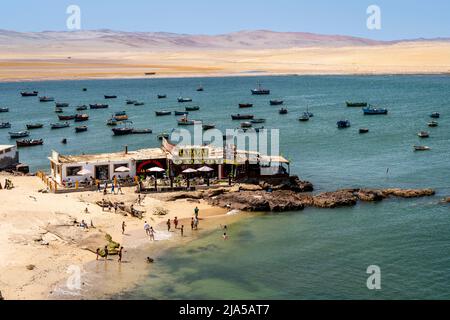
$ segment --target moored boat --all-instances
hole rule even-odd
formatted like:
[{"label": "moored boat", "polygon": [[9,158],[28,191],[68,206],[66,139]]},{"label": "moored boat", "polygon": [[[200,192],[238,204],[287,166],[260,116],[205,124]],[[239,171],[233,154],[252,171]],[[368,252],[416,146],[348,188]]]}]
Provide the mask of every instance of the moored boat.
[{"label": "moored boat", "polygon": [[104,109],[109,108],[109,105],[105,104],[90,104],[90,109]]},{"label": "moored boat", "polygon": [[252,119],[250,122],[254,124],[258,124],[265,123],[266,121],[266,119]]},{"label": "moored boat", "polygon": [[9,108],[3,107],[4,108],[0,108],[0,113],[4,113],[9,112]]},{"label": "moored boat", "polygon": [[432,121],[428,123],[428,126],[431,127],[438,127],[438,125],[439,125],[437,121]]},{"label": "moored boat", "polygon": [[115,95],[104,95],[104,98],[107,99],[115,99],[118,97]]},{"label": "moored boat", "polygon": [[22,131],[18,132],[9,132],[10,137],[11,139],[18,138],[28,137],[30,135],[29,131]]},{"label": "moored boat", "polygon": [[126,104],[129,105],[133,105],[139,102],[136,100],[126,100]]},{"label": "moored boat", "polygon": [[122,127],[120,128],[113,128],[112,130],[115,136],[119,136],[128,135],[132,134],[134,129],[129,127]]},{"label": "moored boat", "polygon": [[88,121],[89,119],[89,115],[87,114],[77,114],[75,117],[75,122],[81,122]]},{"label": "moored boat", "polygon": [[52,97],[42,96],[44,97],[40,97],[39,100],[41,102],[52,102],[56,100]]},{"label": "moored boat", "polygon": [[159,139],[157,140],[161,140],[165,139],[168,140],[170,137],[170,133],[163,132],[159,134],[158,134],[157,138]]},{"label": "moored boat", "polygon": [[166,99],[167,97],[167,95],[163,94],[158,94],[157,97],[159,99]]},{"label": "moored boat", "polygon": [[280,100],[271,100],[270,103],[271,106],[276,106],[283,105],[284,103],[284,101]]},{"label": "moored boat", "polygon": [[440,119],[440,113],[436,112],[433,113],[429,116],[432,118],[438,119],[439,117]]},{"label": "moored boat", "polygon": [[254,125],[250,122],[244,122],[240,124],[241,128],[250,128]]},{"label": "moored boat", "polygon": [[360,134],[364,134],[369,133],[369,129],[367,128],[360,128],[359,131]]},{"label": "moored boat", "polygon": [[156,116],[167,116],[172,114],[172,112],[170,111],[157,111],[155,112]]},{"label": "moored boat", "polygon": [[431,149],[430,147],[426,146],[414,146],[414,151],[430,151]]},{"label": "moored boat", "polygon": [[22,91],[21,94],[22,97],[34,97],[38,96],[38,93],[40,92],[36,91]]},{"label": "moored boat", "polygon": [[279,110],[279,114],[283,115],[288,114],[288,109],[284,108],[282,108]]},{"label": "moored boat", "polygon": [[214,124],[205,124],[203,125],[202,126],[203,130],[206,130],[204,131],[208,130],[215,129],[216,125]]},{"label": "moored boat", "polygon": [[60,129],[70,127],[70,123],[66,122],[62,123],[57,123],[51,124],[51,128],[52,130],[56,129]]},{"label": "moored boat", "polygon": [[191,107],[186,107],[185,110],[189,112],[192,111],[199,111],[200,109],[200,107],[198,106],[189,106]]},{"label": "moored boat", "polygon": [[191,102],[194,100],[191,98],[187,98],[179,97],[178,100],[179,103],[186,103]]},{"label": "moored boat", "polygon": [[76,117],[76,115],[60,115],[58,116],[59,120],[64,121],[74,120]]},{"label": "moored boat", "polygon": [[153,130],[151,129],[133,129],[132,134],[152,134],[153,132]]},{"label": "moored boat", "polygon": [[134,103],[134,106],[143,106],[146,104],[143,102],[138,102]]},{"label": "moored boat", "polygon": [[37,129],[43,128],[44,125],[39,123],[36,123],[32,124],[27,124],[26,126],[28,130]]},{"label": "moored boat", "polygon": [[124,121],[128,120],[129,117],[128,116],[125,111],[121,111],[123,112],[116,112],[112,117],[112,119],[114,119],[118,121]]},{"label": "moored boat", "polygon": [[232,120],[250,120],[254,119],[254,115],[237,114],[235,115],[231,115]]},{"label": "moored boat", "polygon": [[422,131],[418,133],[418,136],[421,138],[428,138],[430,137],[429,133],[425,131]]},{"label": "moored boat", "polygon": [[44,143],[43,139],[23,139],[21,140],[17,140],[16,143],[17,147],[30,147],[34,146],[43,145]]},{"label": "moored boat", "polygon": [[253,106],[253,104],[247,103],[241,103],[243,104],[239,104],[239,108],[252,108]]},{"label": "moored boat", "polygon": [[203,92],[204,91],[204,87],[201,85],[197,88],[197,92]]},{"label": "moored boat", "polygon": [[55,103],[55,106],[58,108],[65,108],[69,107],[69,103]]},{"label": "moored boat", "polygon": [[351,127],[351,124],[349,120],[341,120],[337,122],[337,127],[340,129],[348,128]]},{"label": "moored boat", "polygon": [[81,105],[75,108],[77,109],[75,110],[79,111],[83,111],[88,109],[88,106],[86,105]]},{"label": "moored boat", "polygon": [[88,128],[87,126],[79,126],[75,128],[75,132],[78,133],[85,132],[89,129]]},{"label": "moored boat", "polygon": [[386,115],[388,114],[388,110],[384,108],[377,108],[370,106],[368,107],[363,109],[364,116],[365,115]]},{"label": "moored boat", "polygon": [[55,113],[63,113],[64,112],[62,108],[55,108]]},{"label": "moored boat", "polygon": [[196,124],[196,121],[192,120],[188,120],[188,119],[186,116],[182,118],[177,121],[179,126],[192,126]]},{"label": "moored boat", "polygon": [[184,116],[189,115],[189,112],[187,111],[175,111],[174,114],[176,116]]},{"label": "moored boat", "polygon": [[368,103],[366,102],[351,102],[347,101],[346,103],[347,107],[367,107],[368,105]]},{"label": "moored boat", "polygon": [[118,125],[118,121],[112,118],[113,119],[110,119],[107,121],[107,125],[110,126],[114,126]]},{"label": "moored boat", "polygon": [[303,115],[299,117],[299,121],[302,122],[306,122],[310,120],[310,116],[306,113],[303,113]]},{"label": "moored boat", "polygon": [[1,123],[0,124],[0,129],[4,129],[11,128],[11,124],[8,122],[3,122]]},{"label": "moored boat", "polygon": [[250,90],[252,91],[250,92],[254,95],[270,95],[270,90],[262,88],[261,84],[259,82],[258,84],[258,88]]}]

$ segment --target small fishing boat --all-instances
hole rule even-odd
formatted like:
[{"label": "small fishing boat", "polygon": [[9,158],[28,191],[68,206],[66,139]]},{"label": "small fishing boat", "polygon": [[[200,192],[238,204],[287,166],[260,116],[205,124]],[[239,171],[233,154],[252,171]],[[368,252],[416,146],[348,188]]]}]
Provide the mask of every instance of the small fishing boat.
[{"label": "small fishing boat", "polygon": [[254,119],[254,115],[247,115],[241,114],[237,114],[235,115],[231,115],[233,121],[234,120],[250,120]]},{"label": "small fishing boat", "polygon": [[11,124],[8,122],[3,122],[1,123],[0,124],[0,129],[4,129],[11,128]]},{"label": "small fishing boat", "polygon": [[26,126],[28,130],[38,129],[43,128],[44,125],[39,123],[36,123],[32,124],[27,124]]},{"label": "small fishing boat", "polygon": [[432,121],[428,123],[428,126],[431,127],[438,127],[438,125],[439,125],[437,121]]},{"label": "small fishing boat", "polygon": [[129,117],[128,116],[125,111],[121,111],[123,112],[117,112],[111,117],[114,119],[118,121],[124,121],[128,120]]},{"label": "small fishing boat", "polygon": [[152,134],[153,132],[153,130],[151,129],[133,129],[132,135],[133,134]]},{"label": "small fishing boat", "polygon": [[120,128],[113,128],[112,130],[115,136],[120,136],[129,135],[133,133],[134,129],[129,127],[122,127]]},{"label": "small fishing boat", "polygon": [[67,138],[63,138],[61,141],[62,144],[67,144],[68,142]]},{"label": "small fishing boat", "polygon": [[4,113],[9,112],[9,108],[0,108],[0,113]]},{"label": "small fishing boat", "polygon": [[158,99],[166,99],[167,97],[168,96],[164,94],[160,94],[156,97],[158,97]]},{"label": "small fishing boat", "polygon": [[208,130],[215,129],[216,125],[214,124],[205,124],[203,125],[202,126],[203,130],[206,130],[204,131]]},{"label": "small fishing boat", "polygon": [[44,97],[40,97],[39,100],[41,102],[52,102],[56,100],[52,97],[42,96]]},{"label": "small fishing boat", "polygon": [[55,103],[55,106],[58,108],[65,108],[69,107],[69,103]]},{"label": "small fishing boat", "polygon": [[60,115],[58,116],[59,120],[64,121],[74,120],[76,117],[76,115]]},{"label": "small fishing boat", "polygon": [[16,143],[17,147],[30,147],[34,146],[43,145],[44,143],[45,142],[41,139],[23,139],[21,140],[17,140]]},{"label": "small fishing boat", "polygon": [[109,105],[105,104],[90,104],[90,109],[104,109],[109,108]]},{"label": "small fishing boat", "polygon": [[107,125],[110,126],[114,126],[118,125],[119,122],[116,120],[112,118],[113,119],[109,119],[107,122]]},{"label": "small fishing boat", "polygon": [[261,84],[259,82],[258,84],[258,88],[250,90],[252,91],[250,92],[254,95],[270,95],[270,90],[262,88]]},{"label": "small fishing boat", "polygon": [[249,103],[245,103],[243,104],[239,104],[239,108],[252,108],[253,106],[254,105]]},{"label": "small fishing boat", "polygon": [[426,146],[414,146],[414,151],[430,151],[431,149],[430,147]]},{"label": "small fishing boat", "polygon": [[197,89],[197,92],[203,92],[204,91],[204,87],[200,85]]},{"label": "small fishing boat", "polygon": [[187,98],[179,97],[178,100],[179,103],[186,103],[191,102],[194,100],[191,98]]},{"label": "small fishing boat", "polygon": [[279,110],[279,114],[283,115],[288,114],[288,109],[284,108],[282,108]]},{"label": "small fishing boat", "polygon": [[189,112],[187,111],[175,111],[174,114],[176,116],[184,116],[189,115]]},{"label": "small fishing boat", "polygon": [[299,121],[304,122],[306,122],[310,120],[310,116],[306,113],[304,113],[299,119]]},{"label": "small fishing boat", "polygon": [[185,110],[189,112],[192,111],[199,111],[200,109],[200,107],[198,106],[192,106],[190,107],[186,107]]},{"label": "small fishing boat", "polygon": [[64,112],[62,108],[55,108],[55,113],[63,113]]},{"label": "small fishing boat", "polygon": [[142,106],[146,104],[143,102],[137,102],[133,104],[135,105],[133,106]]},{"label": "small fishing boat", "polygon": [[88,131],[88,127],[86,126],[79,126],[75,128],[75,132],[78,133],[84,132]]},{"label": "small fishing boat", "polygon": [[337,122],[337,127],[340,129],[348,128],[351,127],[351,124],[349,120],[341,120]]},{"label": "small fishing boat", "polygon": [[23,91],[22,93],[21,91],[21,96],[24,97],[34,97],[38,96],[38,93],[40,92],[36,91]]},{"label": "small fishing boat", "polygon": [[418,133],[418,136],[421,138],[429,138],[429,136],[430,136],[428,132],[424,131],[422,131]]},{"label": "small fishing boat", "polygon": [[156,116],[167,116],[172,114],[172,112],[170,111],[157,111],[155,112]]},{"label": "small fishing boat", "polygon": [[115,95],[104,95],[104,98],[107,99],[117,99],[117,96]]},{"label": "small fishing boat", "polygon": [[126,100],[126,104],[129,105],[133,105],[139,102],[136,100]]},{"label": "small fishing boat", "polygon": [[86,105],[83,105],[76,107],[76,110],[79,111],[83,111],[88,109],[88,106]]},{"label": "small fishing boat", "polygon": [[85,92],[87,91],[87,88],[83,88],[82,91]]},{"label": "small fishing boat", "polygon": [[359,131],[360,134],[364,134],[369,133],[369,129],[367,128],[360,128]]},{"label": "small fishing boat", "polygon": [[440,113],[436,112],[433,113],[429,116],[432,118],[438,119],[439,117],[440,119]]},{"label": "small fishing boat", "polygon": [[87,114],[77,114],[75,117],[75,122],[81,122],[88,121],[89,119],[89,115]]},{"label": "small fishing boat", "polygon": [[368,103],[366,102],[351,102],[347,101],[346,103],[347,107],[367,107],[368,105]]},{"label": "small fishing boat", "polygon": [[59,123],[51,124],[51,128],[52,130],[65,128],[70,127],[70,123],[66,122],[62,123]]},{"label": "small fishing boat", "polygon": [[276,106],[283,105],[284,103],[284,101],[280,100],[271,100],[270,103],[271,106]]},{"label": "small fishing boat", "polygon": [[386,115],[388,114],[388,110],[384,108],[377,108],[370,106],[368,107],[363,109],[364,116],[365,115]]},{"label": "small fishing boat", "polygon": [[28,137],[30,135],[29,131],[21,131],[19,132],[9,132],[10,138],[12,139],[17,138],[21,138]]},{"label": "small fishing boat", "polygon": [[250,122],[254,124],[258,124],[265,123],[266,121],[266,119],[252,119]]},{"label": "small fishing boat", "polygon": [[254,130],[258,133],[263,130],[265,130],[265,127],[263,126],[261,127],[255,128]]},{"label": "small fishing boat", "polygon": [[254,125],[250,122],[244,122],[240,124],[241,128],[250,128]]},{"label": "small fishing boat", "polygon": [[187,116],[186,116],[182,118],[177,121],[179,126],[191,126],[195,125],[196,121],[192,120],[188,120]]}]

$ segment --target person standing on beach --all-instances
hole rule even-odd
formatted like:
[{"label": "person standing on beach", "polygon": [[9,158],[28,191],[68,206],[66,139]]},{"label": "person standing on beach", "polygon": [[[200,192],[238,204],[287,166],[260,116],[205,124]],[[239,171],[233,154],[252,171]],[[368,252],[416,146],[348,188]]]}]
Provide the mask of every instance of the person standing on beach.
[{"label": "person standing on beach", "polygon": [[104,247],[104,252],[105,256],[104,254],[104,260],[107,261],[108,260],[108,256],[109,252],[107,246]]},{"label": "person standing on beach", "polygon": [[191,230],[194,230],[195,224],[194,218],[192,218],[191,221]]},{"label": "person standing on beach", "polygon": [[199,209],[197,206],[194,210],[194,215],[197,220],[198,220],[199,213]]},{"label": "person standing on beach", "polygon": [[100,183],[99,181],[95,182],[97,183],[97,191],[100,192],[101,192],[101,188]]},{"label": "person standing on beach", "polygon": [[100,252],[100,248],[97,248],[96,253],[96,260],[98,261],[99,260]]},{"label": "person standing on beach", "polygon": [[150,230],[150,226],[147,222],[146,220],[144,224],[144,229],[146,233],[146,235],[149,235]]},{"label": "person standing on beach", "polygon": [[117,214],[118,206],[118,205],[116,202],[114,205],[115,214]]},{"label": "person standing on beach", "polygon": [[149,233],[150,239],[150,240],[155,241],[155,232],[153,228],[154,227],[150,227]]},{"label": "person standing on beach", "polygon": [[119,260],[118,258],[118,263],[121,263],[122,262],[123,250],[125,248],[121,247],[120,248],[118,252],[118,254]]},{"label": "person standing on beach", "polygon": [[121,195],[123,195],[122,188],[121,189],[121,185],[118,181],[118,190],[117,190],[119,194],[119,191]]},{"label": "person standing on beach", "polygon": [[138,198],[138,202],[137,200],[138,205],[141,205],[141,196],[139,193]]},{"label": "person standing on beach", "polygon": [[184,235],[184,225],[182,225],[180,230],[181,232],[181,237],[185,236]]},{"label": "person standing on beach", "polygon": [[126,234],[125,233],[126,224],[125,221],[123,221],[122,226],[122,234]]},{"label": "person standing on beach", "polygon": [[197,231],[198,230],[199,220],[200,219],[194,219],[194,227]]},{"label": "person standing on beach", "polygon": [[174,223],[175,229],[178,229],[178,219],[176,216],[174,219]]},{"label": "person standing on beach", "polygon": [[171,221],[169,218],[167,222],[168,232],[172,231],[171,230]]},{"label": "person standing on beach", "polygon": [[115,196],[115,188],[114,183],[112,183],[111,190],[111,194],[114,194]]}]

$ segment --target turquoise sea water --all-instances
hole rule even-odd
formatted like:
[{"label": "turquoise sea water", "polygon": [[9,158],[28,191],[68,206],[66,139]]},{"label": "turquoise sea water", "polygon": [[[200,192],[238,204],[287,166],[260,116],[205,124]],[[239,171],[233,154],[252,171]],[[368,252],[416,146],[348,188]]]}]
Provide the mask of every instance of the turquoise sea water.
[{"label": "turquoise sea water", "polygon": [[[183,110],[176,100],[179,95],[192,97],[202,110],[192,116],[196,119],[216,123],[219,129],[234,128],[239,124],[231,122],[230,113],[247,112],[269,119],[265,127],[281,129],[281,153],[292,161],[291,171],[314,183],[318,191],[329,191],[346,187],[370,187],[435,188],[438,193],[435,197],[411,200],[390,200],[377,204],[361,204],[353,208],[329,210],[309,209],[305,211],[245,218],[230,228],[230,242],[221,241],[219,229],[182,248],[172,250],[159,261],[154,272],[143,285],[124,294],[122,298],[185,298],[326,299],[346,298],[379,299],[450,298],[450,259],[448,255],[450,244],[449,206],[438,202],[450,193],[450,76],[287,76],[196,79],[160,79],[93,81],[66,81],[0,84],[0,106],[8,106],[11,111],[0,115],[0,121],[10,121],[14,131],[22,130],[27,122],[55,122],[54,104],[41,104],[34,98],[20,98],[19,91],[27,88],[75,105],[102,102],[104,94],[117,94],[120,99],[107,101],[111,106],[109,110],[90,111],[89,133],[75,135],[72,128],[50,132],[49,127],[33,132],[33,138],[45,138],[45,146],[20,150],[21,160],[31,165],[32,169],[48,169],[47,157],[52,149],[71,154],[121,150],[126,143],[130,149],[159,146],[156,136],[113,137],[105,122],[113,111],[127,110],[136,128],[151,128],[156,132],[175,128],[175,117],[156,118],[153,111],[162,109]],[[389,116],[364,117],[360,109],[344,107],[345,100],[366,101],[389,108]],[[373,292],[366,288],[366,268],[377,264],[382,270],[382,291]],[[259,81],[272,90],[271,98],[250,96],[250,90]],[[278,115],[278,107],[269,106],[268,99],[284,99],[290,114]],[[442,114],[438,128],[428,128],[429,114],[436,111]],[[307,108],[316,115],[307,123],[300,123],[297,119]],[[349,119],[353,127],[344,131],[336,129],[336,120]],[[425,144],[432,148],[431,152],[413,153],[412,145]],[[127,98],[145,101],[144,107],[126,106],[124,102]],[[246,102],[255,103],[254,110],[240,111],[236,105]],[[422,142],[416,135],[422,129],[431,133],[431,138]],[[9,143],[8,130],[0,130],[0,144]],[[359,127],[367,127],[372,131],[366,135],[358,135]],[[168,100],[156,100],[157,93],[167,93]],[[204,93],[195,91],[200,82],[206,88]],[[69,138],[68,145],[59,144],[62,138]],[[87,86],[88,92],[80,91]]]}]

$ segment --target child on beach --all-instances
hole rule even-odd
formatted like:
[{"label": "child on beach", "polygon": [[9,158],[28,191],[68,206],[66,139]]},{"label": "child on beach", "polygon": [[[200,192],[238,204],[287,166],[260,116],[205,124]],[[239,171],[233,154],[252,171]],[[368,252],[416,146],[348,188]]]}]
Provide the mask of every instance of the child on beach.
[{"label": "child on beach", "polygon": [[195,224],[194,218],[192,218],[191,221],[191,230],[194,230]]},{"label": "child on beach", "polygon": [[100,252],[100,248],[97,248],[96,253],[96,260],[98,261],[99,260]]},{"label": "child on beach", "polygon": [[181,232],[181,237],[185,236],[184,235],[184,225],[182,225],[180,230]]}]

